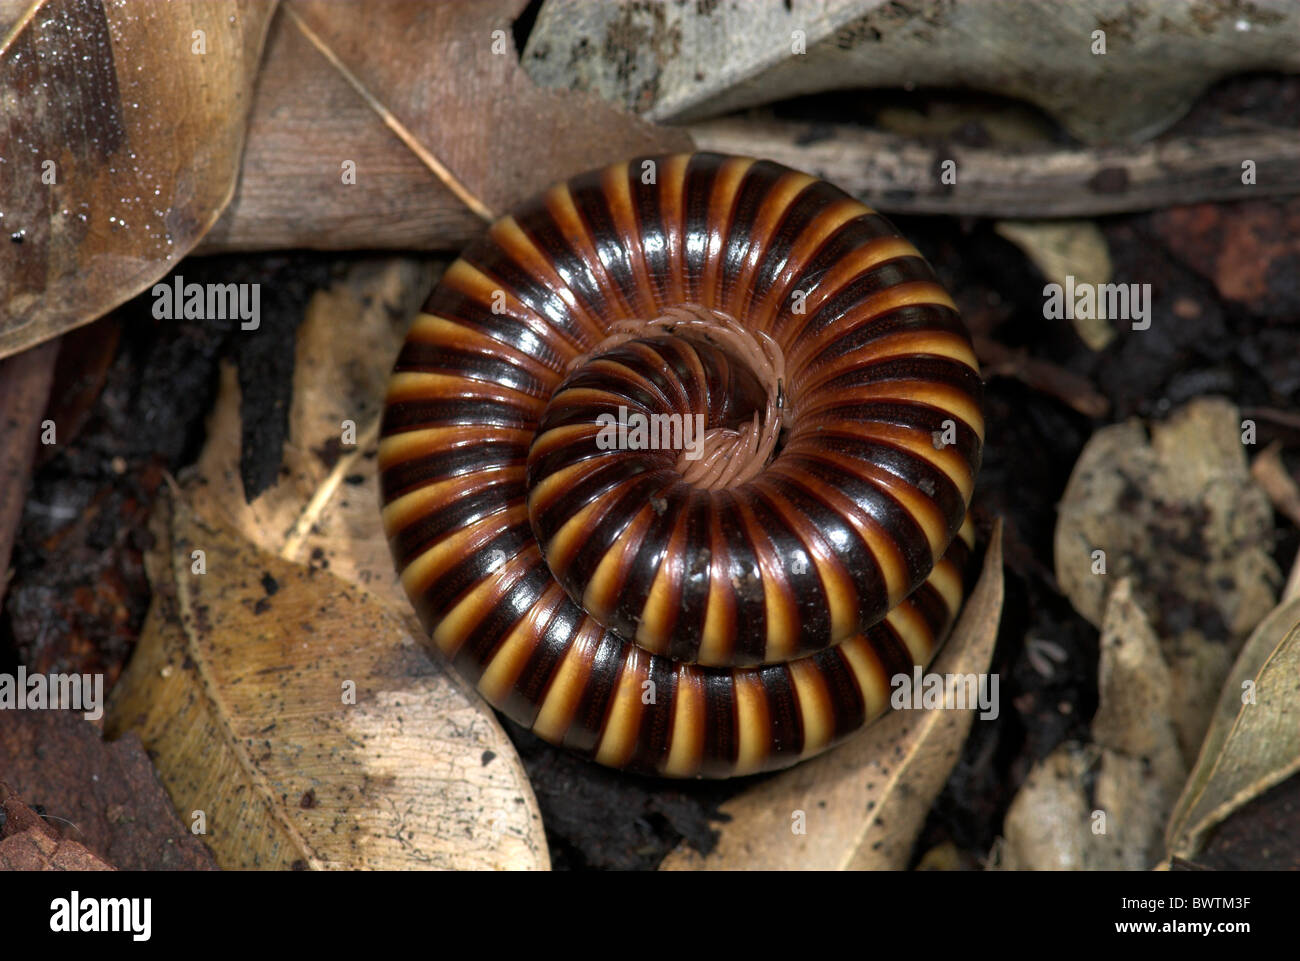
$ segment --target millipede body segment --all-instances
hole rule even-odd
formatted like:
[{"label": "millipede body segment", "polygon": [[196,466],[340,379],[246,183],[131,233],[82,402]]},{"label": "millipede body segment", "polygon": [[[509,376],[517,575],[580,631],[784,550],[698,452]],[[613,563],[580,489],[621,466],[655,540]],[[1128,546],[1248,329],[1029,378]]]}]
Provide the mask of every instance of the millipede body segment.
[{"label": "millipede body segment", "polygon": [[770,162],[710,154],[641,158],[572,178],[500,219],[450,267],[411,327],[389,385],[379,453],[384,526],[405,588],[435,645],[492,704],[542,737],[614,767],[670,776],[724,777],[788,766],[852,733],[888,708],[891,678],[930,661],[962,602],[962,569],[974,542],[966,516],[982,448],[981,382],[969,338],[951,300],[919,253],[884,218],[824,181]]}]

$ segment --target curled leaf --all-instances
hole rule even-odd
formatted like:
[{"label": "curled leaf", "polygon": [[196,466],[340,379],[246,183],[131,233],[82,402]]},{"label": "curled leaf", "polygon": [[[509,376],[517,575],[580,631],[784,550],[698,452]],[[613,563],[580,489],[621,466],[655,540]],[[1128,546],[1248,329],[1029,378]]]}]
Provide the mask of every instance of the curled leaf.
[{"label": "curled leaf", "polygon": [[1300,597],[1281,605],[1258,626],[1241,652],[1225,682],[1200,754],[1168,824],[1167,839],[1171,855],[1193,858],[1213,828],[1239,807],[1300,770]]}]

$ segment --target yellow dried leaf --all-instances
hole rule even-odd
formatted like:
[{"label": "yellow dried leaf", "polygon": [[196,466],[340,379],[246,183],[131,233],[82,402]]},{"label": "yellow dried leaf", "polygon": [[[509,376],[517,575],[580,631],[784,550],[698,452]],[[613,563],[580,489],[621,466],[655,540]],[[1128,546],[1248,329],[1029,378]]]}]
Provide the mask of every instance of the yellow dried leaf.
[{"label": "yellow dried leaf", "polygon": [[297,565],[260,550],[230,528],[201,521],[182,499],[169,510],[165,499],[153,525],[157,546],[148,559],[154,598],[136,653],[113,693],[105,731],[111,738],[133,729],[142,739],[175,806],[192,828],[196,825],[223,868],[461,869],[546,867],[548,851],[530,791],[494,753],[498,743],[475,694],[425,655],[403,621],[376,599],[324,571]]}]

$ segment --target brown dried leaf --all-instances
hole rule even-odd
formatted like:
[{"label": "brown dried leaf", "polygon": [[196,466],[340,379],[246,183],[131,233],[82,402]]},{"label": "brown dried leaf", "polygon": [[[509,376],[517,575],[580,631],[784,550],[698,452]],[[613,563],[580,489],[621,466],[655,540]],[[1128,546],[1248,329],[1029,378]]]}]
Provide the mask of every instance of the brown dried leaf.
[{"label": "brown dried leaf", "polygon": [[[273,20],[254,98],[239,181],[228,209],[199,244],[198,253],[228,250],[303,248],[324,249],[460,249],[483,230],[483,222],[386,126],[380,116],[289,18],[281,15]],[[344,163],[355,164],[356,183],[343,184]]]},{"label": "brown dried leaf", "polygon": [[108,744],[102,739],[98,727],[76,714],[58,711],[18,711],[0,727],[0,767],[10,785],[31,803],[39,802],[53,819],[49,824],[57,837],[78,842],[122,870],[214,870],[212,856],[176,815],[139,740],[133,733]]},{"label": "brown dried leaf", "polygon": [[[36,0],[0,42],[0,154],[7,168],[0,190],[0,357],[15,352],[97,317],[151,285],[195,245],[229,202],[239,167],[247,111],[265,34],[275,4],[269,0],[203,0],[166,4],[134,0],[111,4],[73,0]],[[193,52],[201,39],[206,53]]]},{"label": "brown dried leaf", "polygon": [[[707,857],[682,844],[664,860],[661,870],[812,869],[900,869],[906,867],[925,816],[959,756],[975,712],[969,710],[894,711],[830,752],[754,785],[719,808],[732,819],[721,826],[718,845]],[[982,573],[948,641],[928,672],[942,674],[978,674],[987,670],[997,633],[1003,598],[1001,526],[999,521],[986,553]],[[806,812],[807,834],[792,833],[792,812]]]},{"label": "brown dried leaf", "polygon": [[[1210,831],[1234,811],[1300,770],[1300,647],[1300,598],[1293,598],[1275,609],[1252,634],[1224,683],[1211,724],[1190,777],[1170,819],[1167,832],[1169,851],[1174,856],[1195,858]],[[1253,700],[1247,703],[1247,681],[1253,689]]]},{"label": "brown dried leaf", "polygon": [[[1300,249],[1300,199],[1292,197],[1280,202],[1253,198],[1234,205],[1202,204],[1175,207],[1155,214],[1152,219],[1153,230],[1176,256],[1212,282],[1221,297],[1247,306],[1252,312],[1284,322],[1291,322],[1300,306],[1300,295],[1292,281]],[[1295,363],[1294,356],[1277,359],[1276,364]],[[1254,156],[1243,149],[1242,158]]]},{"label": "brown dried leaf", "polygon": [[[499,744],[475,695],[424,655],[403,620],[377,599],[322,570],[297,565],[260,550],[228,527],[202,522],[182,499],[156,515],[157,547],[150,564],[155,596],[135,657],[114,691],[107,726],[112,735],[135,729],[151,753],[170,796],[185,819],[204,811],[209,846],[223,868],[534,868],[547,866],[546,842],[527,785],[489,754]],[[203,550],[207,573],[194,574],[192,557]]]},{"label": "brown dried leaf", "polygon": [[657,128],[589,94],[538,89],[519,66],[510,26],[526,5],[526,0],[481,0],[433,4],[408,0],[365,6],[320,0],[291,0],[284,12],[372,106],[387,125],[469,208],[487,220],[572,174],[638,154],[690,149],[690,137],[683,132]]},{"label": "brown dried leaf", "polygon": [[1180,752],[1172,714],[1171,676],[1158,641],[1141,606],[1135,602],[1129,580],[1121,580],[1111,595],[1103,623],[1098,673],[1099,705],[1090,727],[1094,741],[1105,749],[1142,763],[1156,788],[1169,796],[1163,801],[1147,798],[1147,806],[1158,808],[1162,822],[1185,778],[1187,769]]}]

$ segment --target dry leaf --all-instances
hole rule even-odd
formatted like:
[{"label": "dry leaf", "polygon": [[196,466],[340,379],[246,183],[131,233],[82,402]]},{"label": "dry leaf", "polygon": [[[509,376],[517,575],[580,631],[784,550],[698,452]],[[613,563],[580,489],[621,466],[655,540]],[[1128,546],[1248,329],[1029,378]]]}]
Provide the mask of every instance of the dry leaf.
[{"label": "dry leaf", "polygon": [[[1150,237],[1178,260],[1212,283],[1218,296],[1267,325],[1291,323],[1300,307],[1300,297],[1290,285],[1278,282],[1276,263],[1293,261],[1300,256],[1300,201],[1293,196],[1282,202],[1269,202],[1260,197],[1242,197],[1242,202],[1231,206],[1184,203],[1156,213],[1149,223]],[[1287,361],[1295,362],[1293,356],[1276,358],[1270,366],[1269,380],[1296,376],[1288,371]],[[1237,167],[1255,156],[1244,142],[1239,148]],[[1294,121],[1284,128],[1295,144],[1298,140]],[[1276,348],[1293,355],[1297,352],[1281,339]],[[1300,173],[1300,166],[1293,160],[1289,169]],[[1242,137],[1234,129],[1233,138]]]},{"label": "dry leaf", "polygon": [[[901,869],[907,865],[917,835],[932,802],[942,788],[960,753],[974,715],[972,710],[893,711],[834,750],[760,782],[719,808],[732,819],[721,826],[718,846],[706,857],[682,844],[660,865],[662,870],[809,869]],[[1001,527],[998,523],[988,547],[980,580],[965,604],[950,638],[928,672],[938,674],[981,674],[987,670],[997,633],[1003,598]],[[792,833],[792,814],[805,812],[807,834]]]},{"label": "dry leaf", "polygon": [[995,847],[995,868],[1005,870],[1080,870],[1098,867],[1115,867],[1107,858],[1108,847],[1092,843],[1089,827],[1092,808],[1083,789],[1084,780],[1096,765],[1101,752],[1096,746],[1069,742],[1060,745],[1032,768],[1008,809],[1004,823],[1004,838]]},{"label": "dry leaf", "polygon": [[1272,512],[1265,494],[1251,481],[1240,433],[1241,418],[1235,407],[1222,399],[1200,397],[1147,428],[1135,419],[1094,432],[1079,458],[1060,504],[1055,539],[1055,570],[1063,592],[1083,616],[1100,628],[1108,596],[1118,579],[1131,577],[1134,597],[1150,619],[1170,668],[1175,717],[1185,759],[1194,758],[1208,724],[1213,704],[1238,649],[1254,626],[1273,608],[1280,574],[1270,556],[1273,534]]},{"label": "dry leaf", "polygon": [[[431,262],[393,258],[357,263],[342,281],[313,297],[297,335],[294,388],[280,479],[251,503],[244,500],[239,470],[240,418],[239,388],[232,368],[223,368],[221,389],[208,423],[208,441],[194,468],[181,476],[191,503],[201,517],[239,532],[253,544],[288,561],[326,571],[372,594],[411,637],[425,638],[401,585],[382,529],[374,458],[386,382],[409,322],[435,282],[436,271]],[[421,649],[408,655],[425,663],[426,683],[442,697],[456,702],[462,717],[458,728],[447,731],[441,750],[457,763],[476,763],[487,752],[493,755],[494,786],[508,780],[522,801],[509,812],[516,831],[539,831],[540,817],[523,765],[495,715],[472,690]],[[528,849],[538,867],[548,866],[545,844],[540,841]]]},{"label": "dry leaf", "polygon": [[[1300,10],[1289,0],[1256,0],[1248,4],[1169,3],[1164,0],[1094,0],[1067,5],[1054,0],[965,0],[900,3],[889,0],[818,0],[796,3],[645,3],[640,0],[547,0],[525,48],[524,64],[530,75],[544,86],[590,90],[658,121],[691,119],[824,90],[891,87],[972,87],[1026,100],[1049,112],[1076,137],[1088,142],[1152,135],[1175,121],[1205,88],[1221,77],[1250,69],[1300,69]],[[1105,33],[1106,54],[1093,53],[1098,28]]]},{"label": "dry leaf", "polygon": [[1163,826],[1187,774],[1174,723],[1170,672],[1142,608],[1134,601],[1129,580],[1121,580],[1111,594],[1103,623],[1099,672],[1099,707],[1092,724],[1093,745],[1062,744],[1032,769],[1005,816],[1003,842],[998,849],[997,868],[1014,870],[1108,869],[1144,870],[1155,864],[1163,854]]},{"label": "dry leaf", "polygon": [[313,296],[297,334],[289,428],[278,482],[247,503],[240,478],[240,393],[233,367],[222,368],[221,387],[207,425],[208,440],[193,469],[182,474],[182,480],[200,514],[227,522],[258,546],[294,562],[326,567],[337,576],[378,593],[405,613],[410,605],[400,584],[382,529],[374,458],[386,384],[406,329],[436,280],[435,266],[429,262],[396,257],[356,263],[341,281]]},{"label": "dry leaf", "polygon": [[1187,768],[1181,754],[1173,722],[1171,677],[1158,641],[1141,607],[1134,601],[1130,582],[1123,579],[1112,593],[1103,623],[1099,669],[1099,705],[1090,729],[1095,742],[1105,749],[1140,763],[1159,794],[1169,795],[1164,802],[1147,792],[1146,807],[1157,809],[1162,823],[1185,779]]},{"label": "dry leaf", "polygon": [[1193,771],[1169,821],[1167,837],[1170,855],[1194,858],[1211,830],[1232,812],[1300,770],[1300,630],[1300,598],[1294,598],[1275,609],[1254,631],[1226,679],[1208,732]]},{"label": "dry leaf", "polygon": [[0,357],[16,352],[95,318],[150,286],[197,243],[228,203],[238,173],[247,111],[266,30],[275,4],[269,0],[201,0],[166,4],[137,0],[107,4],[60,0],[36,0],[0,42],[0,157],[6,160],[0,200]]},{"label": "dry leaf", "polygon": [[[1083,285],[1099,286],[1111,282],[1112,264],[1104,235],[1094,221],[1002,221],[994,225],[994,231],[1019,247],[1040,270],[1045,280],[1061,287],[1067,302],[1075,302],[1069,292]],[[1072,316],[1070,320],[1079,336],[1091,350],[1100,351],[1114,338],[1115,332],[1105,315],[1105,304],[1099,301],[1098,310],[1090,317]]]},{"label": "dry leaf", "polygon": [[1099,706],[1091,727],[1093,739],[1102,751],[1092,798],[1106,817],[1104,835],[1091,835],[1092,821],[1080,825],[1103,851],[1102,857],[1115,869],[1148,870],[1162,857],[1164,825],[1186,779],[1187,765],[1180,747],[1173,706],[1171,675],[1158,642],[1141,607],[1133,600],[1129,582],[1123,580],[1112,593],[1103,624],[1099,673]]},{"label": "dry leaf", "polygon": [[198,252],[300,248],[327,249],[461,249],[483,230],[483,219],[467,207],[400,139],[347,80],[306,37],[291,18],[279,16],[272,22],[252,107],[239,182],[229,207],[198,247]]},{"label": "dry leaf", "polygon": [[[379,601],[322,570],[303,567],[259,550],[233,530],[200,521],[183,500],[176,501],[171,518],[165,498],[153,524],[158,546],[149,559],[154,598],[136,654],[112,695],[107,732],[138,731],[183,819],[204,825],[207,842],[222,868],[534,868],[548,864],[544,836],[526,787],[490,754],[497,741],[473,695],[423,654],[404,622]],[[195,551],[202,551],[206,573],[194,573]]]},{"label": "dry leaf", "polygon": [[565,93],[537,88],[519,66],[510,28],[527,0],[483,0],[444,4],[401,0],[366,6],[319,0],[289,0],[284,13],[355,87],[395,134],[473,211],[488,220],[554,183],[579,172],[635,155],[691,149],[687,134],[655,127],[589,94]]}]

